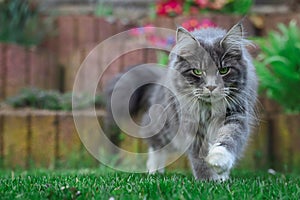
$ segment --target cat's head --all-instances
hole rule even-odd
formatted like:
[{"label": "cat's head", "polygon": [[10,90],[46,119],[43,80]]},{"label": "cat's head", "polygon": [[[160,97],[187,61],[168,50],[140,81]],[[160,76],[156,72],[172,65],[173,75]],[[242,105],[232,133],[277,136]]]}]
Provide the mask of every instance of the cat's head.
[{"label": "cat's head", "polygon": [[243,89],[246,80],[247,68],[244,57],[245,50],[244,46],[243,29],[242,24],[238,23],[227,32],[221,29],[213,28],[204,29],[199,31],[189,32],[181,27],[177,29],[177,41],[175,46],[170,55],[170,67],[177,70],[185,79],[184,83],[180,80],[173,80],[173,83],[178,91],[183,95],[189,95],[206,102],[216,102],[231,94],[238,92]]}]

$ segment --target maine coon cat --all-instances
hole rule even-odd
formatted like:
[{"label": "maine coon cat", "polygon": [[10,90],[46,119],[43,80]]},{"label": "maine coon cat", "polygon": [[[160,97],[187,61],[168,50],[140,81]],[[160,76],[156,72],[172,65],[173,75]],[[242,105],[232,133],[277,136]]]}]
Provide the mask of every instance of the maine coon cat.
[{"label": "maine coon cat", "polygon": [[[146,164],[149,173],[162,172],[169,152],[174,150],[185,151],[189,159],[195,178],[203,180],[225,180],[229,178],[230,171],[240,157],[249,137],[255,114],[254,110],[257,93],[257,80],[251,58],[245,47],[247,42],[244,36],[242,23],[238,23],[227,32],[219,28],[210,28],[189,32],[181,27],[177,29],[176,44],[169,56],[168,73],[162,73],[153,69],[140,74],[132,75],[131,79],[136,81],[144,76],[151,76],[151,79],[165,82],[169,89],[160,85],[152,84],[141,87],[134,93],[129,106],[129,111],[133,114],[140,110],[145,111],[141,122],[144,127],[152,121],[149,127],[139,133],[146,138],[149,145],[149,157]],[[164,109],[153,113],[152,119],[165,119],[163,120],[150,120],[148,110],[151,106],[159,104]],[[108,101],[110,101],[110,97],[116,78],[107,89]],[[108,102],[108,118],[112,118],[110,111],[111,107]],[[162,127],[157,133],[157,127]]]}]

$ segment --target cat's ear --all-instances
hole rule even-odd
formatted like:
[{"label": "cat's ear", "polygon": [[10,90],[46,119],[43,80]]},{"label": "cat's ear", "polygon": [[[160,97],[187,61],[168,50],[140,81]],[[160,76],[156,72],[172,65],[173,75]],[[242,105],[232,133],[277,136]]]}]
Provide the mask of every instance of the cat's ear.
[{"label": "cat's ear", "polygon": [[244,38],[243,27],[241,20],[240,22],[233,26],[227,33],[220,42],[220,46],[226,49],[230,53],[234,55],[241,55],[241,52]]},{"label": "cat's ear", "polygon": [[199,41],[188,31],[182,27],[178,27],[176,33],[176,43],[182,43],[191,44],[189,43],[194,44],[199,44]]},{"label": "cat's ear", "polygon": [[177,29],[176,36],[176,44],[172,51],[172,53],[174,53],[178,55],[183,57],[195,54],[196,50],[196,49],[200,47],[200,43],[199,42],[192,34],[182,27],[180,27]]}]

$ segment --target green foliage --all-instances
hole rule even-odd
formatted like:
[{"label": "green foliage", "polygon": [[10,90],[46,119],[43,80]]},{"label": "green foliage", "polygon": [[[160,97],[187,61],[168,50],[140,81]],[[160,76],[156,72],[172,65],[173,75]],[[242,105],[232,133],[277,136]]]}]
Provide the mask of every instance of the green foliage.
[{"label": "green foliage", "polygon": [[113,7],[109,5],[103,4],[105,3],[101,0],[98,0],[98,2],[94,12],[95,15],[99,17],[105,17],[113,15]]},{"label": "green foliage", "polygon": [[38,5],[34,1],[26,0],[4,0],[0,2],[0,42],[15,43],[26,46],[36,45],[40,43],[46,35],[47,30],[46,25],[41,19],[39,14]]},{"label": "green foliage", "polygon": [[167,66],[169,61],[169,57],[167,53],[162,51],[158,51],[156,55],[157,55],[157,63],[163,66]]},{"label": "green foliage", "polygon": [[[23,88],[18,95],[8,98],[6,101],[8,104],[16,108],[29,107],[38,109],[59,110],[63,110],[68,111],[72,110],[72,93],[68,93],[62,94],[56,91],[51,90],[49,91],[45,91],[40,89],[34,88]],[[83,109],[94,105],[97,107],[102,107],[104,104],[103,98],[99,95],[96,95],[94,102],[92,96],[86,95],[82,95],[80,96],[76,96],[76,102],[81,102],[75,109]]]},{"label": "green foliage", "polygon": [[288,26],[281,24],[277,25],[280,32],[270,32],[267,38],[263,39],[257,41],[261,48],[261,52],[258,59],[255,63],[260,82],[260,89],[266,93],[268,97],[276,101],[284,108],[286,112],[299,113],[300,111],[300,96],[298,91],[300,84],[300,31],[295,22],[292,20]]},{"label": "green foliage", "polygon": [[245,14],[249,13],[250,10],[253,4],[253,0],[230,0],[230,2],[223,8],[223,12],[225,13],[229,13],[241,15],[245,15]]},{"label": "green foliage", "polygon": [[223,183],[200,181],[195,180],[191,174],[186,174],[172,173],[149,175],[145,173],[141,174],[137,174],[116,172],[104,168],[97,170],[84,169],[80,170],[65,170],[53,171],[41,170],[17,172],[12,171],[0,172],[0,194],[2,199],[107,199],[128,199],[132,200],[143,199],[205,199],[209,200],[218,199],[299,199],[300,194],[299,179],[299,175],[287,175],[279,174],[273,175],[265,173],[253,172],[240,172],[234,173],[232,179]]}]

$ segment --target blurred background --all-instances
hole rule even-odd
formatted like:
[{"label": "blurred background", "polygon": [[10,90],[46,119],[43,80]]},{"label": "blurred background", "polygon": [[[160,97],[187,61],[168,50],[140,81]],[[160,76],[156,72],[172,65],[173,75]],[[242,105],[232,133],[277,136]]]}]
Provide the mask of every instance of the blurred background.
[{"label": "blurred background", "polygon": [[[135,39],[142,37],[144,43],[167,47],[174,45],[174,35],[158,36],[145,27],[163,27],[175,30],[177,26],[182,26],[190,31],[203,28],[219,26],[228,29],[245,16],[244,23],[247,36],[255,43],[248,48],[254,58],[254,62],[260,82],[258,107],[260,125],[254,129],[252,137],[244,157],[237,168],[252,170],[264,170],[271,169],[284,172],[300,172],[300,58],[300,13],[300,0],[294,0],[127,0],[1,0],[0,6],[0,169],[21,169],[42,168],[53,169],[68,168],[97,167],[101,164],[86,151],[77,134],[72,115],[71,93],[76,73],[84,59],[95,46],[109,37],[126,30],[131,34],[127,41],[120,42],[116,41],[110,48],[114,52],[136,44],[140,49],[122,55],[111,63],[99,83],[99,89],[95,100],[88,96],[78,96],[83,103],[75,109],[88,119],[89,115],[84,111],[94,104],[98,110],[99,123],[103,123],[104,103],[101,90],[108,80],[127,66],[146,63],[154,63],[167,64],[167,52],[153,49],[143,49]],[[121,133],[111,137],[114,143],[129,151],[143,152],[147,149],[144,142]],[[183,157],[167,168],[171,169],[188,169],[187,159]],[[101,68],[103,63],[112,59],[107,52],[100,54],[93,64]],[[94,131],[87,121],[86,135],[90,135]]]}]

